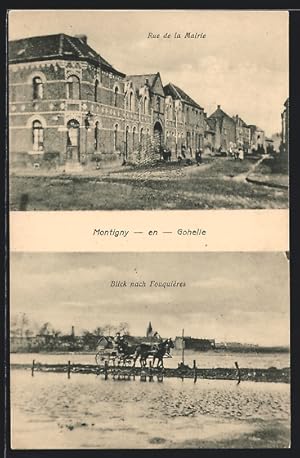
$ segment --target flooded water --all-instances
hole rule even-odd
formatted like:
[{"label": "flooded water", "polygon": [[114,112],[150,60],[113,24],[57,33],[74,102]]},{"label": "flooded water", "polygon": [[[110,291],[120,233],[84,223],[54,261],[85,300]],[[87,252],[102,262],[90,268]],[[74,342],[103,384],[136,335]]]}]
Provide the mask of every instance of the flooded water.
[{"label": "flooded water", "polygon": [[[66,374],[37,372],[32,378],[30,371],[20,370],[11,370],[12,448],[50,449],[55,448],[104,448],[187,448],[210,447],[218,448],[218,444],[225,440],[234,440],[249,435],[258,441],[262,440],[258,433],[265,425],[276,425],[289,432],[290,396],[288,384],[243,382],[239,385],[232,381],[216,380],[198,380],[195,384],[189,379],[183,380],[166,378],[163,383],[136,380],[122,381],[104,380],[103,376],[74,374],[68,379]],[[282,445],[288,447],[288,432]],[[265,447],[265,442],[260,442],[261,447]]]},{"label": "flooded water", "polygon": [[[290,367],[290,357],[289,353],[269,353],[271,354],[262,353],[212,352],[214,351],[204,352],[185,351],[185,363],[192,367],[195,359],[197,363],[197,367],[202,368],[214,368],[219,367],[226,368],[235,367],[234,363],[236,360],[241,368],[264,368],[275,367],[280,369],[286,367]],[[45,354],[41,353],[35,354],[30,353],[22,354],[18,353],[16,354],[11,354],[11,363],[32,363],[33,358],[36,362],[45,363],[59,363],[66,364],[70,359],[72,363],[91,364],[95,364],[95,354],[82,354],[78,353],[66,354]],[[180,351],[172,351],[172,358],[165,358],[164,363],[165,367],[171,367],[176,368],[182,360],[182,355]]]}]

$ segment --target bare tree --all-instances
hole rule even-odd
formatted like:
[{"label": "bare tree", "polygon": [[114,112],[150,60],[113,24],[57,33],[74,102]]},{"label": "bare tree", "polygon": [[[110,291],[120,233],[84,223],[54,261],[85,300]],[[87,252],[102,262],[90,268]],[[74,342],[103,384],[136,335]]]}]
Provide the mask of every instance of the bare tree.
[{"label": "bare tree", "polygon": [[118,332],[122,333],[120,334],[130,335],[129,328],[129,324],[126,322],[120,322],[120,323],[117,329],[118,329]]}]

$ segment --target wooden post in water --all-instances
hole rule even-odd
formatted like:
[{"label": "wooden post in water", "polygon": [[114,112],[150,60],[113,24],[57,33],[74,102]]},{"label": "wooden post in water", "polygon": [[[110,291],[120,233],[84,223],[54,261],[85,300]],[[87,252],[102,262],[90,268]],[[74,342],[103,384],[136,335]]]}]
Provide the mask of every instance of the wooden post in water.
[{"label": "wooden post in water", "polygon": [[150,360],[149,365],[149,382],[153,382],[152,366],[152,362]]},{"label": "wooden post in water", "polygon": [[194,377],[194,383],[196,383],[197,379],[197,371],[196,360],[193,360]]},{"label": "wooden post in water", "polygon": [[140,376],[140,381],[142,382],[146,382],[146,373],[144,369],[141,369]]},{"label": "wooden post in water", "polygon": [[157,374],[157,381],[159,382],[163,382],[163,379],[164,375],[163,374],[163,370],[162,372]]},{"label": "wooden post in water", "polygon": [[104,366],[104,377],[105,375],[104,379],[107,380],[108,380],[108,361],[105,361]]},{"label": "wooden post in water", "polygon": [[184,351],[185,347],[184,336],[184,329],[182,329],[182,362],[184,365]]},{"label": "wooden post in water", "polygon": [[235,362],[235,365],[237,370],[237,374],[238,380],[237,384],[240,384],[241,380],[241,374],[240,369],[238,363],[239,362]]},{"label": "wooden post in water", "polygon": [[68,364],[67,371],[68,379],[70,379],[71,367],[71,363],[69,359]]},{"label": "wooden post in water", "polygon": [[31,374],[33,378],[34,375],[35,361],[34,359],[32,363]]}]

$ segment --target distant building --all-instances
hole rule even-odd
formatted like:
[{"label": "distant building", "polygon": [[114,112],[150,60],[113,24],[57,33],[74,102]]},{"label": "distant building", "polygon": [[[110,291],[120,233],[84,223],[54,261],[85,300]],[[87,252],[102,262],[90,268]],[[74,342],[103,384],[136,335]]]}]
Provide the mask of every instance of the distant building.
[{"label": "distant building", "polygon": [[228,152],[231,146],[233,146],[236,142],[236,127],[234,119],[226,113],[221,109],[221,105],[218,105],[216,110],[209,116],[208,120],[214,120],[215,140],[215,148],[217,151],[220,150],[223,152]]},{"label": "distant building", "polygon": [[242,147],[244,150],[248,152],[250,148],[251,138],[251,130],[250,128],[241,117],[238,114],[233,117],[234,123],[235,121],[236,135],[236,144],[238,147]]},{"label": "distant building", "polygon": [[279,153],[281,144],[281,137],[282,139],[281,133],[276,133],[272,135],[271,138],[273,141],[274,151],[278,153]]},{"label": "distant building", "polygon": [[189,337],[178,337],[178,335],[175,339],[175,349],[180,350],[183,348],[183,343],[185,349],[188,350],[207,351],[215,348],[215,339],[205,339]]},{"label": "distant building", "polygon": [[153,329],[150,321],[146,331],[146,336],[148,337],[152,337],[153,335]]},{"label": "distant building", "polygon": [[265,141],[266,153],[269,154],[273,154],[274,152],[274,144],[273,139],[269,138],[270,137],[265,137]]},{"label": "distant building", "polygon": [[252,152],[260,154],[265,154],[266,150],[265,139],[265,134],[264,130],[255,125],[249,125],[249,126],[251,133],[251,152]]}]

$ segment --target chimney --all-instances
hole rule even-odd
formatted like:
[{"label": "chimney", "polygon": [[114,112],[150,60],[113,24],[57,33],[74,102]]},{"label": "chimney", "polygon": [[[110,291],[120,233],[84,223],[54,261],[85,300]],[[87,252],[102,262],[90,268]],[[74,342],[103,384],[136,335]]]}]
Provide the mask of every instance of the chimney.
[{"label": "chimney", "polygon": [[71,336],[74,337],[75,337],[75,330],[74,326],[72,326],[71,331]]},{"label": "chimney", "polygon": [[220,109],[221,107],[221,105],[217,105],[217,108]]},{"label": "chimney", "polygon": [[149,86],[147,85],[149,85],[149,80],[147,77],[145,80],[145,85]]},{"label": "chimney", "polygon": [[78,34],[80,35],[75,35],[75,39],[76,38],[80,39],[83,43],[87,44],[87,35],[83,34]]}]

